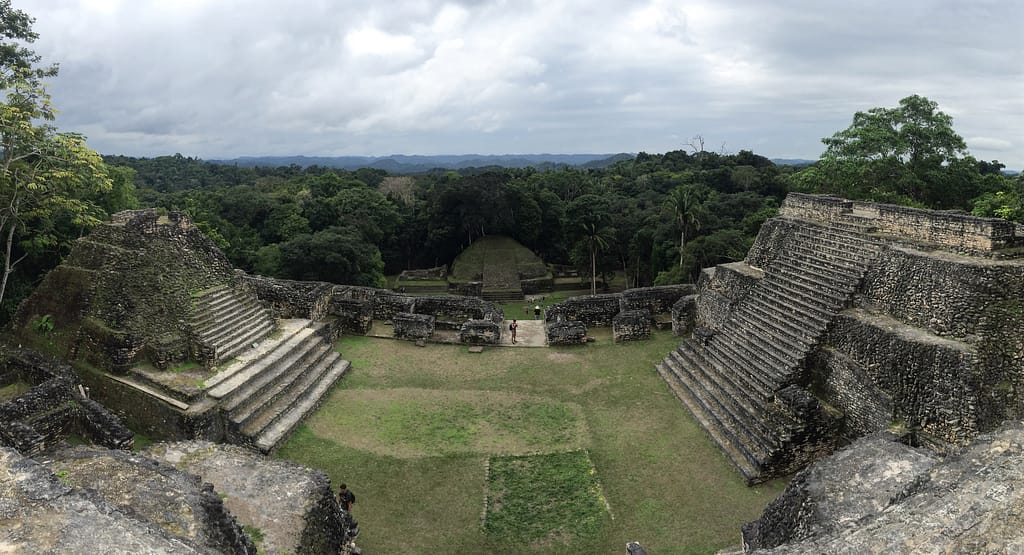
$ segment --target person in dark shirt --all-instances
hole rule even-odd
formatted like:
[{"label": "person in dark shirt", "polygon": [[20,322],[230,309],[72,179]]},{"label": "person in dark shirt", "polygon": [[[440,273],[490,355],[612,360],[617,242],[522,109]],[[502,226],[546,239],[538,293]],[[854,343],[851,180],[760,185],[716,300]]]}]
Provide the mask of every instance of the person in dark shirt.
[{"label": "person in dark shirt", "polygon": [[511,341],[514,345],[516,343],[517,335],[517,329],[518,325],[516,320],[513,320],[509,327],[511,334]]},{"label": "person in dark shirt", "polygon": [[352,506],[355,502],[356,499],[354,494],[348,490],[346,484],[342,483],[339,488],[338,497],[338,502],[340,507],[345,510],[351,512]]}]

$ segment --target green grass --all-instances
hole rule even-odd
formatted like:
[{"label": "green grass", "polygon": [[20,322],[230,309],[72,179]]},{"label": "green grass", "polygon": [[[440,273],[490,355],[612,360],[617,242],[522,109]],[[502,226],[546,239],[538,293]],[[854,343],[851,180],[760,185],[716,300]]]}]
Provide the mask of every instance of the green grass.
[{"label": "green grass", "polygon": [[[354,366],[317,411],[284,445],[277,455],[326,470],[334,483],[346,482],[359,497],[354,512],[361,526],[360,546],[372,553],[623,553],[626,541],[640,541],[650,553],[709,553],[737,542],[741,523],[754,519],[782,488],[780,481],[749,489],[661,380],[652,366],[678,343],[668,332],[655,331],[650,341],[615,345],[606,329],[594,329],[595,342],[584,346],[539,349],[494,348],[475,355],[462,347],[432,344],[420,348],[408,342],[345,336],[338,347]],[[507,456],[519,461],[552,461],[569,452],[587,452],[599,487],[611,509],[598,517],[584,503],[581,514],[593,516],[592,525],[575,528],[561,509],[534,522],[521,514],[511,520],[524,528],[524,537],[486,529],[482,517],[488,482],[487,465]],[[511,478],[537,482],[539,500],[560,487],[555,477]],[[583,473],[566,469],[564,482],[583,492]],[[522,490],[517,484],[503,491]]]},{"label": "green grass", "polygon": [[535,455],[494,457],[489,460],[485,514],[483,527],[485,534],[509,546],[526,545],[536,549],[581,544],[599,535],[601,528],[610,524],[610,518],[593,464],[585,450]]},{"label": "green grass", "polygon": [[499,236],[488,236],[479,239],[458,255],[453,263],[450,277],[454,281],[471,281],[478,275],[501,269],[513,272],[517,272],[523,275],[537,277],[547,275],[547,269],[542,260],[531,251],[513,239]]}]

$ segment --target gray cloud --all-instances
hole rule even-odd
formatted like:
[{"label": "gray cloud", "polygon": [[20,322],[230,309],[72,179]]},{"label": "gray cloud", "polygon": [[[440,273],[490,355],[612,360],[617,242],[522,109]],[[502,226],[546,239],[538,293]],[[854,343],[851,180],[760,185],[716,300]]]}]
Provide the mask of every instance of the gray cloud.
[{"label": "gray cloud", "polygon": [[729,150],[750,149],[769,156],[816,158],[822,149],[820,139],[848,126],[854,111],[895,104],[904,96],[920,93],[938,102],[978,158],[998,158],[1012,168],[1024,168],[1024,51],[1020,31],[1024,9],[1018,1],[935,2],[705,1],[653,0],[629,3],[576,0],[538,2],[407,0],[389,2],[310,0],[288,4],[251,0],[183,0],[176,2],[112,0],[37,0],[24,8],[37,18],[37,52],[62,66],[51,88],[63,127],[88,134],[91,146],[104,153],[155,155],[177,152],[206,158],[266,154],[388,154],[663,151],[680,148],[696,133]]}]

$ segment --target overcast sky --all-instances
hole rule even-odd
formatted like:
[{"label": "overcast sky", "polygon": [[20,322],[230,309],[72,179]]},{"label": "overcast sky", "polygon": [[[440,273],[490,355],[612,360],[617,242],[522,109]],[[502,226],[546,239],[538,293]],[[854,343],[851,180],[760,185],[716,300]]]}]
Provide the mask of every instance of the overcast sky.
[{"label": "overcast sky", "polygon": [[1024,169],[1024,0],[917,1],[733,0],[702,1],[520,0],[160,0],[14,0],[14,6],[33,15],[40,38],[33,48],[62,69],[50,85],[62,129],[86,133],[90,146],[102,153],[150,156],[179,153],[208,159],[244,155],[332,155],[664,152],[685,147],[693,136],[702,135],[709,151],[748,149],[770,157],[817,158],[823,149],[820,139],[848,126],[855,111],[894,106],[906,95],[921,94],[939,103],[976,158],[1003,161],[1011,169]]}]

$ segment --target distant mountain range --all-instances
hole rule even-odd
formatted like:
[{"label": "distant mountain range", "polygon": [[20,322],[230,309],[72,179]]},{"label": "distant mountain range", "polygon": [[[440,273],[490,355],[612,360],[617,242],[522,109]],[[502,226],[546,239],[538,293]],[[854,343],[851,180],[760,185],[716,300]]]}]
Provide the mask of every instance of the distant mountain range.
[{"label": "distant mountain range", "polygon": [[213,163],[235,165],[246,167],[265,166],[274,167],[294,165],[305,167],[313,165],[350,170],[365,168],[381,169],[391,173],[422,173],[437,169],[455,169],[478,168],[492,166],[510,168],[573,166],[584,167],[605,167],[619,160],[633,158],[634,154],[528,154],[482,155],[473,154],[457,155],[392,155],[379,157],[365,156],[339,156],[333,157],[311,156],[248,156],[225,160],[208,160]]},{"label": "distant mountain range", "polygon": [[[620,153],[616,154],[521,154],[487,155],[470,154],[458,155],[393,155],[376,157],[368,156],[251,156],[220,160],[207,160],[212,163],[250,167],[275,167],[295,165],[306,167],[313,165],[350,170],[365,168],[381,169],[390,173],[401,174],[422,173],[438,169],[459,169],[493,167],[514,168],[532,167],[542,169],[569,166],[588,168],[602,168],[620,160],[634,158],[634,154]],[[815,160],[794,159],[772,159],[774,163],[781,165],[809,165]]]}]

